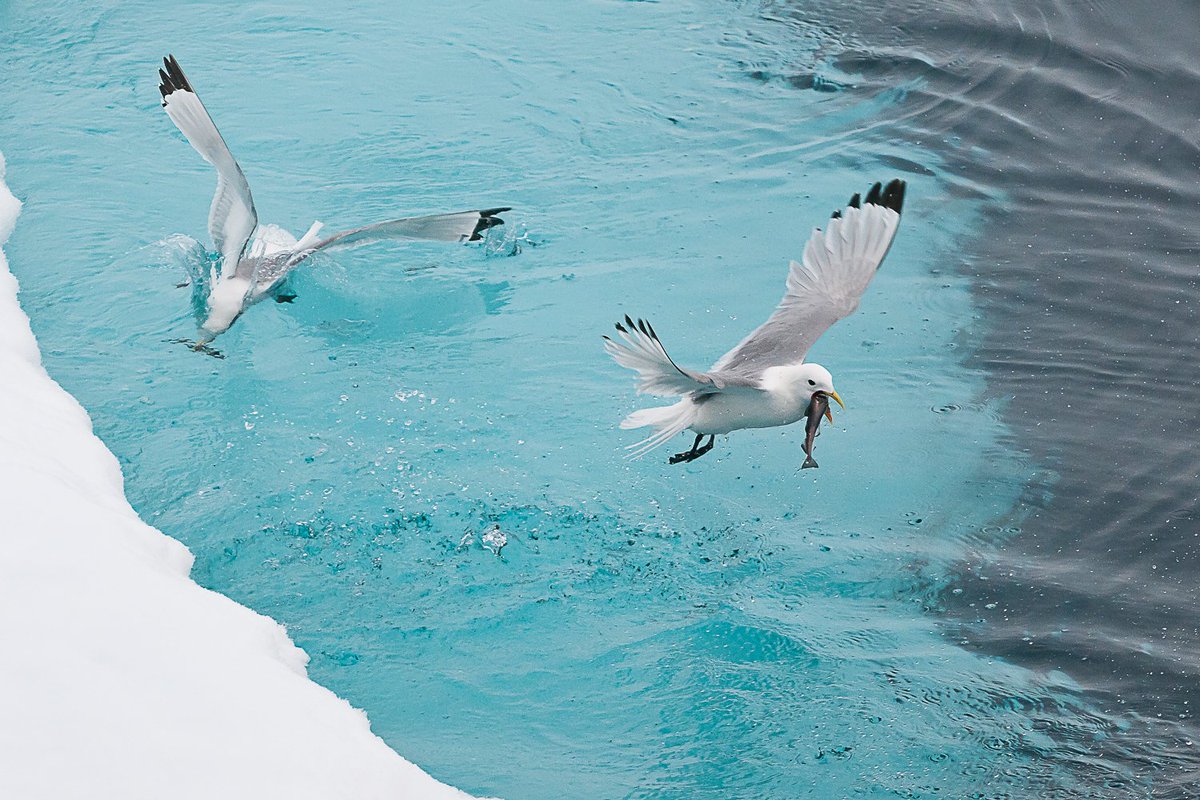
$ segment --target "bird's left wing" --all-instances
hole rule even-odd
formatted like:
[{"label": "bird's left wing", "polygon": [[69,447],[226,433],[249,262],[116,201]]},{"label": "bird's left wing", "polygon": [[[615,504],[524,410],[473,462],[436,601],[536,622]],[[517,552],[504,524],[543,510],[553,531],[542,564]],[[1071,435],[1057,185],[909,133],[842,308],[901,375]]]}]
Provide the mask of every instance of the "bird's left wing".
[{"label": "bird's left wing", "polygon": [[168,115],[198,153],[218,171],[218,183],[211,206],[208,227],[213,244],[222,255],[222,277],[232,277],[249,239],[257,226],[257,217],[248,182],[201,101],[172,54],[164,58],[164,67],[159,70],[162,104]]},{"label": "bird's left wing", "polygon": [[418,240],[452,242],[465,242],[482,240],[484,231],[504,223],[498,214],[511,210],[508,206],[495,208],[392,220],[343,231],[316,241],[311,241],[308,236],[302,238],[288,263],[289,267],[295,266],[318,250],[348,249],[386,240]]},{"label": "bird's left wing", "polygon": [[791,262],[785,295],[770,318],[718,361],[710,370],[710,374],[751,376],[759,374],[768,367],[802,362],[813,343],[833,324],[856,310],[863,294],[889,249],[897,231],[904,199],[906,183],[894,179],[884,187],[876,182],[862,201],[856,193],[846,208],[834,213],[825,230],[815,229],[807,244],[801,262]]}]

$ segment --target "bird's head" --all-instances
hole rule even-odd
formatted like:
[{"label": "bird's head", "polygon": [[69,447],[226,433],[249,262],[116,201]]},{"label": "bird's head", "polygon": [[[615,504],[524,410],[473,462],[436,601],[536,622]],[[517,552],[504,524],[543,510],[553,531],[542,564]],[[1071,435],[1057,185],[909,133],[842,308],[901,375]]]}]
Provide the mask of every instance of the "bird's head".
[{"label": "bird's head", "polygon": [[806,393],[810,401],[816,394],[823,394],[833,399],[844,409],[845,405],[833,386],[832,374],[825,368],[818,364],[812,363],[806,363],[799,366],[795,372],[794,383],[802,393]]},{"label": "bird's head", "polygon": [[208,315],[201,327],[211,335],[216,336],[226,331],[243,312],[247,295],[250,288],[249,281],[238,278],[225,278],[216,281],[207,300]]}]

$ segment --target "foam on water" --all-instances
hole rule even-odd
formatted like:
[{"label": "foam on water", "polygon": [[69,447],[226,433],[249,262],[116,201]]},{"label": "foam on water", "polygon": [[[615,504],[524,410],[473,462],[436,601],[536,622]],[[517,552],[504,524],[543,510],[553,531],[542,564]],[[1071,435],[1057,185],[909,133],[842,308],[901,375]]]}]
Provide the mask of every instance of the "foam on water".
[{"label": "foam on water", "polygon": [[[219,19],[137,2],[92,13],[66,3],[7,13],[13,36],[0,112],[30,124],[5,135],[31,203],[11,246],[49,369],[85,403],[126,471],[131,500],[146,519],[194,548],[198,580],[283,621],[314,658],[310,673],[368,711],[380,735],[436,776],[471,791],[515,798],[889,796],[1047,796],[1075,791],[1077,778],[1045,759],[1044,723],[1088,725],[1068,677],[1030,673],[956,647],[929,616],[954,562],[1012,509],[1030,467],[1003,447],[999,407],[982,402],[983,376],[965,367],[959,346],[979,334],[967,284],[952,270],[980,210],[939,179],[936,154],[891,143],[870,121],[904,99],[903,86],[864,98],[842,92],[824,57],[838,35],[815,24],[785,38],[752,8],[714,3],[580,5],[565,26],[558,11],[515,0],[476,6],[465,28],[446,10],[362,5],[323,22],[271,6],[231,6]],[[801,430],[739,432],[692,466],[668,469],[663,456],[623,463],[616,422],[636,404],[629,377],[605,359],[598,338],[624,312],[649,317],[680,364],[708,364],[769,313],[811,228],[871,181],[890,177],[907,168],[910,204],[895,248],[857,315],[837,326],[812,355],[831,369],[852,409],[818,440],[821,469],[799,473]],[[317,216],[337,227],[405,212],[506,204],[515,233],[490,250],[423,245],[355,251],[297,274],[295,306],[256,306],[221,341],[222,363],[162,343],[193,325],[174,257],[151,245],[176,232],[201,232],[212,178],[154,102],[154,64],[169,41],[246,170],[263,220],[296,229]]]}]

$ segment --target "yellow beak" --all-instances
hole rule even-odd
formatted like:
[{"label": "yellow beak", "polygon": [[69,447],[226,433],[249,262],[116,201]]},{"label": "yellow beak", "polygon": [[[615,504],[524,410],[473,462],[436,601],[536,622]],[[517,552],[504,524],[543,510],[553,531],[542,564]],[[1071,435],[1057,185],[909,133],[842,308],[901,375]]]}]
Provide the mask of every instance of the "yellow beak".
[{"label": "yellow beak", "polygon": [[845,411],[845,405],[841,398],[836,391],[832,391],[828,393],[839,405]]}]

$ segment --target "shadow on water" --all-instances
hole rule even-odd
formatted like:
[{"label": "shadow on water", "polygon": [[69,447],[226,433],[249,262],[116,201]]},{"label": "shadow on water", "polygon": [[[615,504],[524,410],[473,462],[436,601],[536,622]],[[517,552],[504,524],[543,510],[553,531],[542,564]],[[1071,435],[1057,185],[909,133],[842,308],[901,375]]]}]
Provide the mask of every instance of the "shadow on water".
[{"label": "shadow on water", "polygon": [[937,603],[962,644],[1041,671],[1064,671],[1083,687],[1110,721],[1106,734],[1054,750],[1103,784],[1106,797],[1194,798],[1200,790],[1200,730],[1194,718],[1200,699],[1200,581],[1200,529],[1197,506],[1200,469],[1197,347],[1200,191],[1199,5],[1140,2],[981,2],[957,4],[912,1],[856,4],[852,13],[838,4],[767,4],[765,13],[787,27],[819,16],[827,26],[853,32],[828,62],[850,91],[871,95],[908,87],[902,108],[863,125],[864,136],[905,138],[933,149],[945,159],[943,178],[986,205],[986,232],[964,252],[961,269],[971,277],[987,324],[973,360],[987,370],[990,395],[1005,400],[1012,446],[1041,466],[1019,508],[1020,533],[980,532],[976,551]]}]

